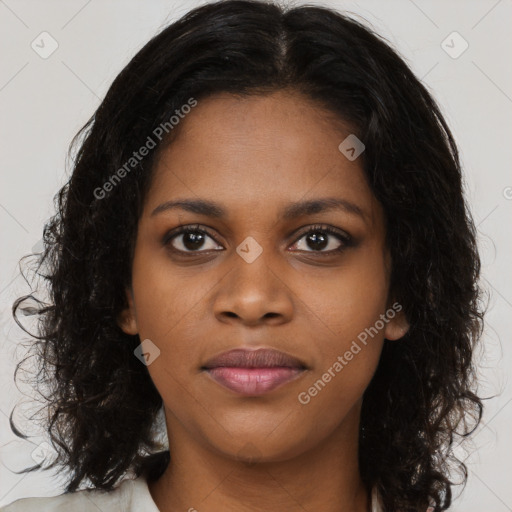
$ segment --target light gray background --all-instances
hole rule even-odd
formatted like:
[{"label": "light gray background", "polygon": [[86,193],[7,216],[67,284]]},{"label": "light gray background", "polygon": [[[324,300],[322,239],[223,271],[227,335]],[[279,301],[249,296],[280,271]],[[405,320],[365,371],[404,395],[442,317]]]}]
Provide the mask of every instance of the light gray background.
[{"label": "light gray background", "polygon": [[[67,179],[65,156],[71,138],[96,109],[114,78],[136,52],[161,28],[204,1],[49,0],[45,1],[0,0],[0,43],[3,51],[0,77],[1,140],[0,197],[1,256],[0,265],[0,380],[0,506],[21,497],[61,494],[62,482],[40,472],[18,476],[9,471],[32,464],[31,453],[45,438],[35,437],[32,443],[20,441],[10,431],[7,418],[14,404],[23,397],[12,382],[15,362],[23,353],[19,345],[24,335],[11,319],[12,300],[29,289],[19,275],[18,260],[40,241],[44,223],[53,212],[53,197]],[[397,0],[329,1],[308,3],[328,6],[364,17],[395,46],[437,98],[459,144],[467,182],[467,193],[476,221],[483,264],[483,282],[491,294],[479,374],[482,382],[481,395],[497,397],[487,401],[483,423],[474,438],[475,449],[466,460],[470,474],[466,489],[453,507],[454,512],[512,511],[512,443],[510,433],[512,414],[512,392],[510,384],[512,353],[510,340],[512,309],[510,224],[512,209],[512,178],[510,171],[512,144],[512,72],[510,64],[512,44],[511,26],[512,0],[446,1]],[[60,46],[49,58],[43,60],[30,46],[46,30]],[[450,57],[440,44],[455,30],[470,46],[457,58]],[[453,38],[447,42],[456,53],[464,42]],[[457,451],[462,458],[469,454]]]}]

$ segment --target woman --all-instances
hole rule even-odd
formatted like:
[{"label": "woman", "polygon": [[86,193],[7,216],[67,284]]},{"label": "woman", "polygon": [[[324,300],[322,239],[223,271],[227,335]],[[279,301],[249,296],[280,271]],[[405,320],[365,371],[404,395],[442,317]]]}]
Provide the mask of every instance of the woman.
[{"label": "woman", "polygon": [[[483,404],[472,388],[475,370],[472,355],[482,329],[478,282],[480,267],[473,221],[466,205],[456,144],[433,98],[393,49],[361,23],[323,7],[285,8],[257,1],[229,0],[198,7],[151,39],[116,78],[100,107],[79,134],[83,138],[69,183],[60,191],[58,212],[45,228],[43,261],[53,304],[41,306],[41,337],[34,346],[41,364],[39,385],[50,385],[48,433],[58,456],[52,464],[69,476],[65,495],[21,500],[2,510],[205,511],[229,510],[446,511],[451,505],[450,463],[457,462],[466,479],[466,467],[452,455],[453,435],[471,419],[479,423]],[[167,440],[160,444],[159,411],[164,414]]]}]

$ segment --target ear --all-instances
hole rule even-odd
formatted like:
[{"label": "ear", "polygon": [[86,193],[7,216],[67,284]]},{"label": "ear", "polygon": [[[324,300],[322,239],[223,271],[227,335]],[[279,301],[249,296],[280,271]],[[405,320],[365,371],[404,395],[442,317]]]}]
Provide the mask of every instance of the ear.
[{"label": "ear", "polygon": [[384,337],[389,340],[397,340],[403,337],[409,330],[410,326],[402,306],[396,301],[386,310],[386,315],[389,320],[386,324],[384,332]]},{"label": "ear", "polygon": [[133,294],[131,289],[127,288],[126,293],[128,304],[127,308],[120,312],[116,320],[120,328],[127,334],[134,335],[138,334],[138,329],[133,298]]}]

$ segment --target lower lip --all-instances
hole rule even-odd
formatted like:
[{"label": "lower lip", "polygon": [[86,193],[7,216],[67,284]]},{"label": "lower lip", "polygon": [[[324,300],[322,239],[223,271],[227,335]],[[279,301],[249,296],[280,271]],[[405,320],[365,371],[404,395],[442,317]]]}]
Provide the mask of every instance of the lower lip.
[{"label": "lower lip", "polygon": [[299,368],[281,367],[265,368],[216,367],[205,370],[215,381],[227,388],[240,394],[251,396],[255,396],[265,394],[294,379],[305,370]]}]

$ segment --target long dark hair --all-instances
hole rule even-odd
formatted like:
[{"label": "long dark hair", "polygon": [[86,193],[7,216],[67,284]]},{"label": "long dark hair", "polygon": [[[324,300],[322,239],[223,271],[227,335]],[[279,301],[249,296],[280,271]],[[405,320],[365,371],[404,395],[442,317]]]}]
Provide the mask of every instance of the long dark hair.
[{"label": "long dark hair", "polygon": [[[143,47],[115,79],[100,107],[73,140],[70,151],[78,146],[70,179],[56,197],[57,211],[44,228],[44,249],[39,260],[52,302],[37,307],[40,320],[39,337],[34,338],[33,349],[39,361],[38,386],[44,387],[48,408],[47,432],[59,456],[56,464],[69,473],[68,491],[74,491],[86,482],[96,488],[109,489],[130,471],[157,479],[173,455],[157,447],[152,426],[163,402],[147,371],[133,353],[141,339],[123,333],[115,319],[126,306],[125,291],[131,280],[131,264],[138,220],[153,171],[155,158],[174,133],[168,120],[186,104],[220,92],[242,95],[260,95],[283,89],[296,90],[341,121],[346,122],[367,147],[361,159],[371,189],[386,211],[387,241],[392,257],[391,291],[407,315],[411,330],[399,341],[385,343],[378,368],[364,396],[359,445],[360,472],[367,488],[378,487],[386,510],[412,511],[430,501],[438,512],[451,505],[452,462],[467,481],[466,466],[453,455],[454,434],[469,435],[481,420],[483,402],[475,393],[476,373],[473,352],[483,330],[482,290],[478,286],[480,263],[475,240],[475,227],[465,200],[457,146],[434,99],[389,44],[360,22],[324,7],[302,6],[289,9],[261,1],[227,0],[200,6],[160,32]],[[150,135],[158,146],[145,158],[132,162],[133,153],[146,144]],[[14,302],[13,313],[21,306],[27,295]]]}]

